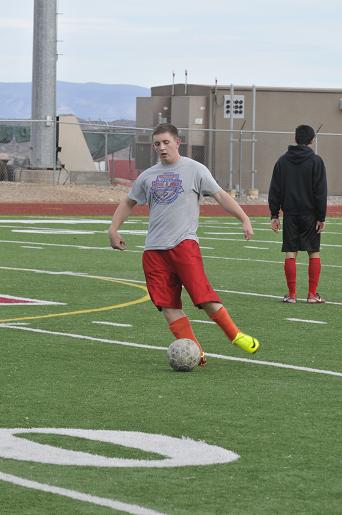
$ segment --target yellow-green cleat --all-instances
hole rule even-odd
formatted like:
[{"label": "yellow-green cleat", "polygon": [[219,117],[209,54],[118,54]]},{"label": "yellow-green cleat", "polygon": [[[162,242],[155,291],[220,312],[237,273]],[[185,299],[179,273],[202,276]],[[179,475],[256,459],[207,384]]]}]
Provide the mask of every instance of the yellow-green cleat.
[{"label": "yellow-green cleat", "polygon": [[254,353],[259,349],[260,345],[259,341],[255,338],[249,335],[245,334],[241,332],[238,332],[238,333],[232,342],[235,345],[239,347],[243,350],[249,353]]}]

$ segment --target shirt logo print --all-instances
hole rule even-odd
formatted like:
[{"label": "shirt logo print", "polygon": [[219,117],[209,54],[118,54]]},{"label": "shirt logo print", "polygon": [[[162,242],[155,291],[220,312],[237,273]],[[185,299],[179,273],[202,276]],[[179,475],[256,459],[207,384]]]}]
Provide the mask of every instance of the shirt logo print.
[{"label": "shirt logo print", "polygon": [[170,204],[174,202],[184,190],[182,187],[182,181],[179,177],[179,174],[173,173],[158,175],[156,179],[152,183],[151,190],[151,194],[155,202],[159,204]]}]

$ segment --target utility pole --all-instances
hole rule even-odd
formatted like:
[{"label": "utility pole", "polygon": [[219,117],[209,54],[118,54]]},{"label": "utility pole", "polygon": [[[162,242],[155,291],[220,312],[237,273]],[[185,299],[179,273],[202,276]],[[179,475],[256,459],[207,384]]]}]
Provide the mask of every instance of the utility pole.
[{"label": "utility pole", "polygon": [[[31,167],[38,169],[55,169],[56,163],[56,74],[57,48],[57,23],[56,19],[57,13],[57,0],[34,0],[34,22],[33,47],[32,92],[32,135],[31,142],[32,146]],[[45,120],[42,122],[38,122],[34,120]]]}]

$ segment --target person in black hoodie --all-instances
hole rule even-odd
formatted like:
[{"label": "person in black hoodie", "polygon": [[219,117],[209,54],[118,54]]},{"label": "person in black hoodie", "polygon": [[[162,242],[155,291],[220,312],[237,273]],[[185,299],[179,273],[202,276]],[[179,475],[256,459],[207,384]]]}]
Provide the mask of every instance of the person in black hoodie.
[{"label": "person in black hoodie", "polygon": [[295,135],[296,145],[290,145],[287,152],[279,158],[275,165],[270,185],[268,200],[271,216],[271,226],[273,231],[277,232],[280,228],[279,211],[283,210],[283,241],[282,250],[285,254],[284,270],[289,293],[282,298],[284,303],[296,303],[296,258],[298,251],[307,251],[309,256],[308,273],[309,280],[307,302],[311,304],[321,304],[325,302],[317,292],[321,269],[320,250],[320,239],[321,233],[325,228],[325,221],[327,205],[327,185],[325,165],[320,156],[316,155],[310,147],[315,137],[315,132],[313,128],[307,125],[300,125],[296,128]]}]

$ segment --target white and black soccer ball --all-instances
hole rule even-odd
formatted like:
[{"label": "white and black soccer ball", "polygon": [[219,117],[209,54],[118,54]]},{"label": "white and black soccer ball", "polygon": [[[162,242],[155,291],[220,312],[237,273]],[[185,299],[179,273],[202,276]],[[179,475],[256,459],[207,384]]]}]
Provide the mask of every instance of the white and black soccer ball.
[{"label": "white and black soccer ball", "polygon": [[197,344],[193,340],[183,338],[185,339],[178,339],[171,343],[167,350],[167,357],[170,365],[174,370],[187,372],[190,371],[199,364],[200,360],[200,350]]}]

